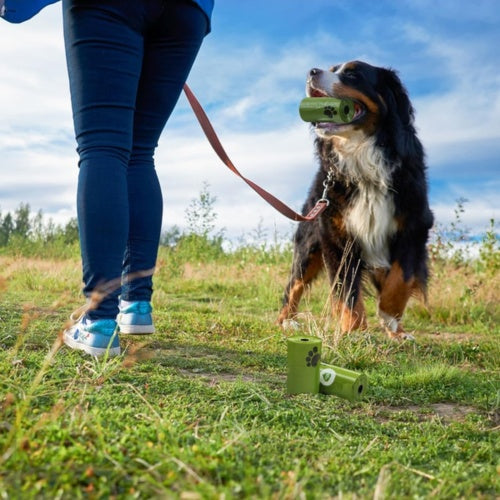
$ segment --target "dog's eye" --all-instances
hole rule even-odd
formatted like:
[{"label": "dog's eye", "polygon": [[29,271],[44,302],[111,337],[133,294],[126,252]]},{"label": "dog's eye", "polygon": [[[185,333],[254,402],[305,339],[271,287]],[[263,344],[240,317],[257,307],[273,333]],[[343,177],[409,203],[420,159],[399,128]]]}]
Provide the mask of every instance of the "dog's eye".
[{"label": "dog's eye", "polygon": [[357,73],[353,70],[352,70],[348,69],[350,70],[345,70],[342,75],[348,78],[353,79],[357,77]]}]

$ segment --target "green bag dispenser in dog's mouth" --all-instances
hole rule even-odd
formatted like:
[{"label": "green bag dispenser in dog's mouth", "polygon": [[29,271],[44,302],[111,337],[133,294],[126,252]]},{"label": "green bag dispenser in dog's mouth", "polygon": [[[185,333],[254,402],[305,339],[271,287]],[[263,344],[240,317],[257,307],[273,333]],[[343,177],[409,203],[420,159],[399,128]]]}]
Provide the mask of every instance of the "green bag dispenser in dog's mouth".
[{"label": "green bag dispenser in dog's mouth", "polygon": [[307,122],[331,122],[341,124],[349,123],[355,118],[355,106],[353,101],[349,99],[341,99],[330,97],[313,97],[302,99],[299,108],[300,117]]}]

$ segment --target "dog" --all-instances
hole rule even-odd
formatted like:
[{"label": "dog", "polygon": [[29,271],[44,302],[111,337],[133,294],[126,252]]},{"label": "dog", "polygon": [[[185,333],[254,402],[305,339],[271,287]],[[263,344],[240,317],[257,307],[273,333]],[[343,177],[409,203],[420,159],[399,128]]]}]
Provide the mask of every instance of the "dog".
[{"label": "dog", "polygon": [[303,208],[303,214],[308,213],[319,199],[326,197],[330,205],[314,222],[300,222],[294,237],[294,253],[291,275],[285,291],[278,322],[283,325],[296,316],[302,294],[323,269],[327,270],[332,294],[333,312],[338,318],[342,333],[368,328],[362,294],[365,278],[371,279],[377,293],[379,319],[390,338],[398,339],[413,338],[403,330],[401,319],[410,296],[418,296],[425,301],[428,277],[428,259],[426,245],[434,217],[429,206],[424,149],[414,129],[414,110],[404,86],[394,70],[374,66],[357,60],[333,66],[328,70],[311,68],[306,81],[306,96],[311,97],[329,97],[349,99],[354,102],[354,119],[348,123],[317,122],[312,124],[315,135],[315,147],[319,168]]}]

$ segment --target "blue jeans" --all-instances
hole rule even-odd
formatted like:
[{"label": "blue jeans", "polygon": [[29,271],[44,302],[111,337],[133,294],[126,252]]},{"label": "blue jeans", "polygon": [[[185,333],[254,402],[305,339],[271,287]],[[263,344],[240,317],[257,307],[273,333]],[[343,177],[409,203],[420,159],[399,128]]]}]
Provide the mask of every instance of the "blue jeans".
[{"label": "blue jeans", "polygon": [[77,207],[83,270],[84,293],[88,298],[96,291],[105,290],[105,295],[96,308],[87,313],[91,319],[115,318],[118,312],[118,296],[131,301],[152,299],[152,275],[144,276],[155,267],[161,230],[163,204],[160,185],[156,174],[153,155],[161,133],[177,101],[207,29],[208,21],[202,10],[188,0],[63,0],[64,35],[79,166]]}]

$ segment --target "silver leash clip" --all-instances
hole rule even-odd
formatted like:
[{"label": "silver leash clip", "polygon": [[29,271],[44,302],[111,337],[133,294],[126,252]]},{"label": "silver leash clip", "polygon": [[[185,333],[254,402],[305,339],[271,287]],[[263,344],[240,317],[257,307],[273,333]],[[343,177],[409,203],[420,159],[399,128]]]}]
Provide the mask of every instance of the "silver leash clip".
[{"label": "silver leash clip", "polygon": [[330,203],[330,202],[327,196],[328,195],[328,191],[335,185],[335,182],[333,178],[333,170],[330,169],[327,174],[327,177],[323,182],[324,191],[323,189],[322,197],[318,200],[318,204],[320,202],[325,202],[328,207]]}]

